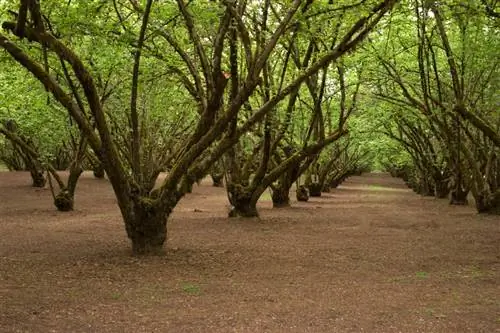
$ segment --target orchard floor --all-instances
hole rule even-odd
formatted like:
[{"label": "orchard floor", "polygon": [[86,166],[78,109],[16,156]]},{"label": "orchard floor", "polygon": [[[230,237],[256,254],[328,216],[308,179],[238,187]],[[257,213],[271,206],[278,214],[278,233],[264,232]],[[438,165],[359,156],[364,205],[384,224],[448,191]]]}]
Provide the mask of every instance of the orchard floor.
[{"label": "orchard floor", "polygon": [[170,220],[166,257],[139,258],[131,257],[130,248],[108,181],[94,179],[86,172],[79,185],[74,213],[58,213],[52,208],[49,190],[30,188],[28,174],[0,172],[0,332],[248,332],[330,332],[454,332],[500,332],[500,217],[477,215],[472,207],[450,207],[446,201],[416,196],[398,180],[383,174],[370,174],[351,178],[331,193],[285,209],[273,210],[267,193],[260,204],[261,219],[226,219],[228,207],[224,189],[211,187],[207,180],[181,201]]}]

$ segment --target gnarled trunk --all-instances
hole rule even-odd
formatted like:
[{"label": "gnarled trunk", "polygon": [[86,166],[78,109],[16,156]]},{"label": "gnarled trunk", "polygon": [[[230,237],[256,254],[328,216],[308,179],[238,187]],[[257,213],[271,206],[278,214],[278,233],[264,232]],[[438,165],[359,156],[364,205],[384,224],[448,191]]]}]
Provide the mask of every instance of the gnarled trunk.
[{"label": "gnarled trunk", "polygon": [[249,199],[247,200],[242,200],[236,201],[234,202],[228,215],[230,217],[258,217],[259,215],[256,206],[257,201]]},{"label": "gnarled trunk", "polygon": [[67,189],[62,189],[54,198],[54,204],[56,207],[58,211],[66,212],[68,211],[72,211],[74,207],[74,194],[70,193]]},{"label": "gnarled trunk", "polygon": [[256,205],[259,197],[254,190],[249,189],[240,184],[229,184],[228,188],[229,200],[232,206],[230,211],[228,215],[230,217],[235,217],[239,216],[244,217],[259,217]]},{"label": "gnarled trunk", "polygon": [[272,193],[272,198],[273,206],[274,208],[278,208],[289,207],[290,205],[290,199],[289,195],[290,187],[292,186],[285,186],[289,184],[279,184],[273,188]]},{"label": "gnarled trunk", "polygon": [[[61,178],[58,176],[56,171],[52,167],[50,170],[51,174],[53,175],[57,182],[60,188],[60,190],[58,194],[54,196],[54,204],[58,211],[64,211],[62,212],[72,211],[74,208],[74,196],[77,184],[80,177],[83,171],[79,160],[71,162],[67,186],[65,186]],[[53,192],[52,184],[51,182],[51,189]]]},{"label": "gnarled trunk", "polygon": [[174,207],[162,206],[157,200],[146,197],[141,197],[131,204],[130,211],[124,217],[127,234],[132,243],[133,255],[159,255],[164,254],[164,245],[167,235],[167,218]]}]

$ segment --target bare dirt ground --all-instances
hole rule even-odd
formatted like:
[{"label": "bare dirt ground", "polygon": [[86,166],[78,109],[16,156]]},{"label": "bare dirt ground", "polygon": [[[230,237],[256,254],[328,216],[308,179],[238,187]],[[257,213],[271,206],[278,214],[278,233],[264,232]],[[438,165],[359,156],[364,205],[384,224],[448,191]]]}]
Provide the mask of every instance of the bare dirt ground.
[{"label": "bare dirt ground", "polygon": [[182,200],[169,221],[169,236],[166,257],[135,258],[130,255],[130,246],[109,184],[85,174],[79,185],[75,212],[59,213],[53,208],[49,191],[31,188],[28,174],[0,172],[0,332],[335,332],[500,332],[500,217],[477,215],[472,207],[450,207],[445,200],[419,197],[404,187],[400,181],[383,174],[372,174],[351,178],[338,189],[306,203],[293,203],[293,208],[273,210],[267,194],[260,204],[261,219],[228,219],[225,189],[212,188],[207,180]]}]

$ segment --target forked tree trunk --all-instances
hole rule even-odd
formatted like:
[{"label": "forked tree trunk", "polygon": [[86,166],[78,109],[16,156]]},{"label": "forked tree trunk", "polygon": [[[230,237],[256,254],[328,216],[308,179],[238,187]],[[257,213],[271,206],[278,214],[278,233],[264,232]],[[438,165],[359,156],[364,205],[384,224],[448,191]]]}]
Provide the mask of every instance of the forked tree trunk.
[{"label": "forked tree trunk", "polygon": [[235,201],[232,205],[231,211],[229,213],[229,217],[257,217],[259,216],[256,205],[257,204],[257,200],[249,199],[245,200],[241,200]]},{"label": "forked tree trunk", "polygon": [[228,187],[229,200],[232,206],[230,211],[228,215],[230,217],[257,217],[259,216],[256,205],[259,197],[255,191],[250,190],[239,184],[230,184]]},{"label": "forked tree trunk", "polygon": [[54,204],[59,211],[72,211],[74,208],[74,197],[76,188],[79,178],[82,174],[83,170],[79,162],[73,162],[70,167],[69,178],[68,176],[67,186],[61,188],[60,192],[54,197]]}]

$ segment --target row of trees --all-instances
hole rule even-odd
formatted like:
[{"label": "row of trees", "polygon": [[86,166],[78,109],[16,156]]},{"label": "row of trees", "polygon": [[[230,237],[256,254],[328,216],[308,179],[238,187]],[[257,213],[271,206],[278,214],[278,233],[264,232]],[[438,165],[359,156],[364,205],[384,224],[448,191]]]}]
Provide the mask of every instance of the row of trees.
[{"label": "row of trees", "polygon": [[[441,197],[449,187],[449,175],[438,164],[462,170],[454,195],[458,201],[465,184],[476,184],[472,191],[485,198],[482,205],[498,208],[498,128],[490,125],[500,118],[492,107],[494,101],[496,60],[481,47],[470,52],[485,52],[480,62],[472,53],[468,64],[452,61],[461,40],[454,13],[463,9],[479,20],[466,31],[486,38],[477,45],[493,42],[495,8],[487,3],[463,7],[451,1],[444,3],[387,0],[365,1],[192,1],[178,0],[170,2],[120,0],[74,2],[21,0],[3,2],[3,31],[0,35],[1,61],[9,71],[0,71],[2,81],[1,132],[5,139],[0,155],[9,167],[30,169],[36,185],[42,185],[45,169],[60,189],[53,193],[58,210],[72,210],[75,186],[83,169],[93,168],[98,177],[105,171],[114,190],[135,254],[161,253],[166,237],[168,217],[179,200],[204,176],[211,174],[215,184],[225,184],[232,207],[231,216],[257,216],[256,200],[270,187],[275,208],[290,205],[289,192],[295,182],[299,200],[307,200],[307,194],[321,195],[350,175],[368,167],[371,159],[400,174],[421,193],[437,191]],[[479,72],[483,81],[474,88],[482,103],[467,104],[464,79],[477,83]],[[399,166],[393,163],[394,142],[408,152]],[[488,166],[478,165],[472,174],[465,173],[469,162],[477,162],[480,155]],[[382,133],[394,140],[373,148]],[[69,179],[58,176],[58,169],[70,169]],[[166,178],[158,185],[158,175],[166,170]],[[496,188],[489,184],[496,179]]]},{"label": "row of trees", "polygon": [[[467,204],[467,197],[470,191],[478,211],[498,213],[500,206],[500,127],[498,65],[498,18],[486,3],[474,3],[450,2],[449,6],[442,6],[434,2],[417,1],[409,20],[401,18],[399,25],[380,40],[384,48],[376,52],[384,82],[375,92],[382,104],[386,104],[393,110],[388,116],[392,122],[385,121],[382,125],[385,134],[398,142],[411,158],[411,163],[403,165],[387,165],[396,174],[402,176],[415,191],[424,195],[434,195],[440,198],[448,197],[451,191],[450,204]],[[391,38],[391,34],[398,34],[400,39]]]}]

